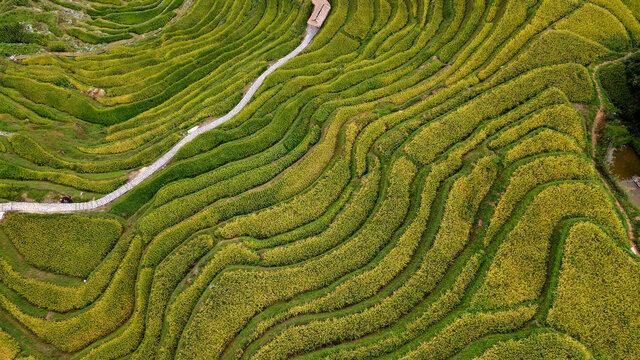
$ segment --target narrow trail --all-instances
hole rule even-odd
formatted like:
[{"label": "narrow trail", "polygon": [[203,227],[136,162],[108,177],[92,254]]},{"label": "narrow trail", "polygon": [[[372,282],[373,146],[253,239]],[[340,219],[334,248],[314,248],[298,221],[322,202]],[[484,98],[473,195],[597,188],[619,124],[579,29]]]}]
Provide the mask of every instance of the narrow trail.
[{"label": "narrow trail", "polygon": [[186,136],[155,162],[145,168],[123,186],[101,198],[92,201],[79,203],[44,203],[10,202],[0,204],[0,213],[11,211],[35,213],[53,213],[74,212],[95,210],[108,204],[119,198],[169,163],[180,149],[199,135],[213,129],[230,120],[242,110],[250,101],[257,90],[262,84],[267,76],[306,49],[319,30],[316,26],[308,25],[305,36],[298,47],[272,65],[255,80],[241,100],[231,111],[224,116],[213,121],[207,119],[201,124],[190,129]]},{"label": "narrow trail", "polygon": [[598,138],[598,132],[602,124],[606,117],[604,98],[599,82],[597,80],[597,72],[602,67],[617,62],[626,60],[633,55],[640,53],[640,50],[631,52],[620,58],[607,61],[596,65],[592,73],[592,79],[595,85],[600,106],[596,115],[591,129],[592,147],[592,162],[598,175],[614,200],[619,210],[623,215],[628,229],[628,239],[633,253],[640,256],[640,253],[635,243],[635,237],[632,223],[629,216],[616,197],[605,178],[597,169],[595,158]]}]

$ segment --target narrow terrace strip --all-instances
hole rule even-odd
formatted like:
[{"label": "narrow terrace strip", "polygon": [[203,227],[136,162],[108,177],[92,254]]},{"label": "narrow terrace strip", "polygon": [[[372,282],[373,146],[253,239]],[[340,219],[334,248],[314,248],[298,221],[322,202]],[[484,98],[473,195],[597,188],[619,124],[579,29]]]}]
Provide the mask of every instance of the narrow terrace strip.
[{"label": "narrow terrace strip", "polygon": [[12,211],[36,213],[52,213],[86,211],[93,210],[106,205],[121,197],[136,186],[168,164],[182,147],[193,140],[199,135],[213,129],[230,120],[242,110],[250,101],[257,90],[262,84],[267,76],[306,49],[319,30],[316,26],[308,25],[305,36],[301,44],[289,54],[279,60],[258,77],[238,104],[226,115],[212,122],[194,127],[188,131],[187,135],[165,154],[149,166],[140,171],[138,175],[116,190],[99,199],[80,203],[44,203],[10,202],[0,204],[0,212]]}]

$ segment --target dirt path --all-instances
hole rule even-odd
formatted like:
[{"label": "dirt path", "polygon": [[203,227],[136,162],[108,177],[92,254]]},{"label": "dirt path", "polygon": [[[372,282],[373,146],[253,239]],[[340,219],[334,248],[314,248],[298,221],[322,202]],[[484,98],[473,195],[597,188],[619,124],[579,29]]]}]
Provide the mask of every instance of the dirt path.
[{"label": "dirt path", "polygon": [[628,237],[631,249],[635,254],[640,256],[640,253],[635,243],[635,237],[633,229],[633,225],[628,215],[616,197],[603,175],[597,170],[595,158],[598,138],[598,133],[606,117],[604,98],[600,85],[597,79],[597,72],[602,67],[617,62],[626,60],[632,55],[640,53],[640,49],[639,51],[630,52],[620,58],[603,62],[595,66],[595,67],[592,73],[592,79],[595,85],[600,105],[591,129],[592,145],[592,162],[598,175],[611,195],[615,200],[616,205],[621,213],[623,214],[628,230]]},{"label": "dirt path", "polygon": [[242,110],[250,101],[267,76],[304,50],[311,42],[319,30],[317,27],[309,25],[302,43],[294,50],[276,62],[265,71],[255,80],[241,100],[228,114],[216,120],[207,119],[201,124],[190,129],[185,137],[184,137],[166,153],[152,164],[142,169],[123,186],[99,199],[87,202],[75,203],[44,203],[10,202],[0,204],[0,214],[9,211],[36,213],[54,213],[84,211],[99,209],[121,197],[133,188],[165,166],[177,153],[182,147],[193,140],[199,135],[213,129],[230,120]]}]

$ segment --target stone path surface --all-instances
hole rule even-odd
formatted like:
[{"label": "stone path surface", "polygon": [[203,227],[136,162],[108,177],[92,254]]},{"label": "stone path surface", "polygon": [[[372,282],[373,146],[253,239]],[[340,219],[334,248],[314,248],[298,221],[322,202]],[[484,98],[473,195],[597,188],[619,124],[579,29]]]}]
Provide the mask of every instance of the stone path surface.
[{"label": "stone path surface", "polygon": [[301,44],[290,53],[276,62],[257,78],[238,104],[228,113],[224,116],[211,122],[197,126],[189,130],[186,136],[180,140],[177,144],[161,157],[120,188],[99,199],[87,202],[75,203],[44,203],[10,202],[0,204],[0,212],[12,211],[36,213],[56,213],[67,212],[88,211],[96,209],[106,205],[121,197],[133,188],[155,173],[167,164],[183,146],[195,139],[199,135],[213,129],[230,120],[242,110],[250,101],[257,90],[268,76],[288,61],[299,54],[307,47],[320,29],[309,24],[307,27],[305,36]]}]

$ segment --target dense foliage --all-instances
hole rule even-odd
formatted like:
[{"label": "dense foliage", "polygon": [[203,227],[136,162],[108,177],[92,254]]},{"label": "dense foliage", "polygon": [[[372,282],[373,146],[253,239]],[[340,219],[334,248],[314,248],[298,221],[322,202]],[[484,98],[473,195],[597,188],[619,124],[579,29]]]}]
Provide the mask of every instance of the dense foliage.
[{"label": "dense foliage", "polygon": [[[638,152],[640,148],[640,141],[637,140],[640,135],[640,53],[635,53],[625,60],[608,65],[599,71],[599,80],[609,100],[615,108],[609,112],[613,114],[612,119],[620,119],[624,128],[618,136],[617,143],[631,142]],[[611,125],[615,125],[614,121]]]}]

